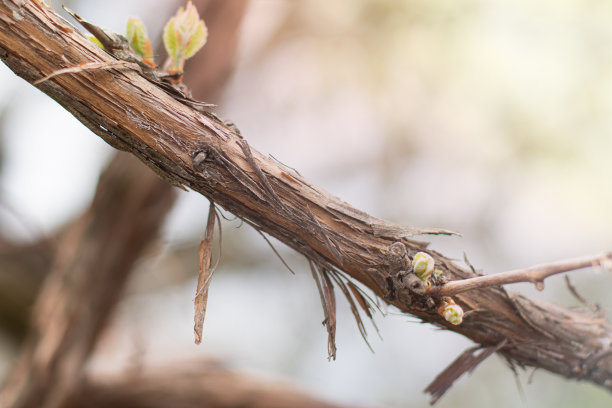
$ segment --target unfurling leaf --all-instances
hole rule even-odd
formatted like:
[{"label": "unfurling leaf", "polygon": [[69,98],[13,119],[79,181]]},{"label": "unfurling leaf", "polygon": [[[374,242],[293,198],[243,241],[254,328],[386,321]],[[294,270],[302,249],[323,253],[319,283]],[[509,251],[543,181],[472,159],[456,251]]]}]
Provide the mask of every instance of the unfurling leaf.
[{"label": "unfurling leaf", "polygon": [[133,17],[128,19],[126,30],[126,34],[131,48],[141,57],[143,62],[152,67],[156,66],[153,60],[153,51],[151,43],[148,37],[147,31],[145,26],[141,19],[137,17]]},{"label": "unfurling leaf", "polygon": [[189,38],[185,51],[185,59],[191,58],[194,55],[204,46],[207,40],[207,29],[202,19],[196,26],[194,34]]},{"label": "unfurling leaf", "polygon": [[173,18],[169,20],[164,28],[163,36],[163,40],[165,48],[174,66],[174,62],[179,60],[181,56],[180,53],[181,49],[180,44],[181,43],[180,34],[175,28],[175,19]]},{"label": "unfurling leaf", "polygon": [[193,56],[206,43],[207,37],[207,29],[204,23],[200,18],[196,8],[189,0],[185,8],[181,7],[175,16],[170,19],[164,28],[163,39],[164,45],[171,61],[170,73],[182,73],[185,60]]}]

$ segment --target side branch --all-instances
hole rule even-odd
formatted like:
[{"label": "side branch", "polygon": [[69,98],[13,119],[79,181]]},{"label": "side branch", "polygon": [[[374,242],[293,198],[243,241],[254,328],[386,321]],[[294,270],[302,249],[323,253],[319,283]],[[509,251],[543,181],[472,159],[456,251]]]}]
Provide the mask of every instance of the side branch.
[{"label": "side branch", "polygon": [[430,293],[433,295],[444,296],[453,296],[466,291],[523,282],[533,283],[539,291],[544,289],[544,280],[552,275],[585,268],[600,266],[611,271],[612,257],[612,253],[607,253],[602,255],[574,258],[545,264],[537,265],[524,269],[513,270],[491,275],[480,276],[461,280],[452,281],[437,287],[433,287]]}]

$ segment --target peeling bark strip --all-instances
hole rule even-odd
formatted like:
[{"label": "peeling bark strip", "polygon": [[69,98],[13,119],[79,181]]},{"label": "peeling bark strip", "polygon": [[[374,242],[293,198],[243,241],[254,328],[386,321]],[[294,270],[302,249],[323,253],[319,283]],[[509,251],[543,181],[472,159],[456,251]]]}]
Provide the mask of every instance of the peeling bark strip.
[{"label": "peeling bark strip", "polygon": [[474,347],[467,350],[463,353],[455,360],[426,387],[425,392],[431,394],[430,404],[433,405],[452,385],[457,379],[465,373],[469,373],[475,369],[480,363],[499,350],[507,343],[504,339],[499,345],[487,347],[483,349],[480,347]]},{"label": "peeling bark strip", "polygon": [[216,270],[216,266],[211,265],[215,221],[217,217],[216,211],[214,203],[210,202],[209,211],[206,229],[204,238],[201,242],[199,248],[199,269],[196,293],[194,304],[194,327],[195,343],[200,344],[202,340],[203,327],[207,304],[208,292],[212,276]]},{"label": "peeling bark strip", "polygon": [[[521,366],[527,365],[542,368],[569,378],[585,380],[612,390],[612,329],[609,323],[596,313],[587,309],[567,309],[510,295],[502,288],[496,287],[467,291],[454,298],[467,314],[462,325],[452,326],[436,313],[439,298],[414,291],[406,282],[406,266],[417,251],[425,251],[434,258],[444,280],[450,281],[477,276],[473,271],[459,267],[441,254],[427,249],[425,243],[412,240],[409,236],[419,233],[449,233],[443,230],[423,230],[391,224],[362,212],[312,184],[297,174],[288,175],[285,168],[253,149],[246,150],[239,134],[212,115],[199,112],[178,101],[135,71],[123,69],[88,70],[56,76],[38,85],[39,89],[57,101],[95,133],[117,148],[131,152],[169,182],[198,191],[212,201],[306,256],[319,270],[338,270],[369,287],[374,293],[400,309],[423,320],[457,332],[484,346],[492,346],[508,341],[498,353]],[[50,9],[20,0],[0,0],[0,58],[17,74],[31,83],[56,71],[93,63],[115,63],[114,59],[77,32],[65,29],[67,23]]]},{"label": "peeling bark strip", "polygon": [[323,325],[325,325],[328,333],[328,360],[335,360],[337,351],[335,342],[336,324],[336,305],[334,289],[329,276],[329,272],[316,265],[311,260],[310,264],[311,272],[319,293],[324,313]]}]

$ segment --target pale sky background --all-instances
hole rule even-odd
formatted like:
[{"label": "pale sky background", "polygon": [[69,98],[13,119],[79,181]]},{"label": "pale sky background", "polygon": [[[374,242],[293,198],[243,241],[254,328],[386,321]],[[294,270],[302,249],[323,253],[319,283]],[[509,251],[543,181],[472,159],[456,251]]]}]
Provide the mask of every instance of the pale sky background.
[{"label": "pale sky background", "polygon": [[[432,248],[461,260],[464,251],[476,267],[492,273],[570,257],[612,251],[612,3],[594,1],[426,0],[350,0],[294,2],[287,0],[253,0],[244,24],[237,67],[220,108],[220,115],[235,122],[252,146],[299,170],[309,180],[374,216],[405,224],[441,227],[461,232],[462,238],[432,238]],[[237,263],[229,252],[212,282],[203,344],[195,347],[192,336],[192,303],[195,280],[167,283],[164,277],[173,273],[163,255],[201,239],[208,206],[206,199],[192,192],[182,194],[168,221],[157,254],[143,263],[91,367],[97,373],[108,373],[125,368],[137,353],[149,365],[211,356],[239,369],[288,380],[306,391],[336,402],[363,406],[426,407],[425,386],[472,342],[454,334],[446,333],[389,309],[387,317],[377,316],[382,341],[369,326],[373,355],[361,340],[346,303],[339,300],[338,360],[326,362],[326,338],[317,290],[303,261],[285,248],[283,252],[299,275],[289,275],[258,235],[236,222],[226,222],[223,239],[254,257]],[[0,105],[5,107],[2,124],[3,161],[0,170],[0,228],[23,241],[51,233],[88,206],[99,174],[113,151],[54,102],[0,65],[0,71]],[[523,397],[503,360],[493,356],[452,388],[437,406],[555,407],[609,407],[612,399],[606,391],[538,371],[527,386],[528,371],[520,375]],[[165,13],[146,10],[145,1],[72,2],[71,7],[94,23],[122,33],[127,17],[140,14],[153,34],[160,31]],[[610,309],[611,274],[586,271],[572,273],[572,281],[589,300]],[[539,294],[529,285],[516,285],[510,289],[572,307],[577,305],[559,277],[548,280],[545,291]],[[5,371],[13,351],[7,345],[0,357],[0,368]],[[155,2],[171,10],[171,2]]]}]

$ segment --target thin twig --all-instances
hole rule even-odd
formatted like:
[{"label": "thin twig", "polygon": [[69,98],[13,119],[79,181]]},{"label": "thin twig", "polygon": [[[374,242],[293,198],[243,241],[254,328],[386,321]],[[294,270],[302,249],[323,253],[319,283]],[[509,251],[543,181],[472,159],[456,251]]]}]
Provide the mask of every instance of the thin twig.
[{"label": "thin twig", "polygon": [[550,276],[561,273],[591,267],[600,266],[605,267],[612,262],[612,253],[606,253],[602,255],[576,258],[575,258],[534,266],[524,269],[513,270],[492,275],[481,276],[467,279],[451,281],[444,285],[432,288],[429,294],[443,296],[452,296],[466,291],[494,286],[499,286],[513,283],[528,282],[535,284],[538,290],[542,290],[544,286],[543,280]]}]

